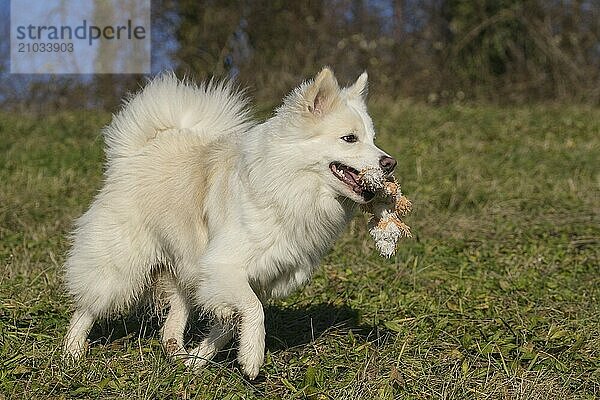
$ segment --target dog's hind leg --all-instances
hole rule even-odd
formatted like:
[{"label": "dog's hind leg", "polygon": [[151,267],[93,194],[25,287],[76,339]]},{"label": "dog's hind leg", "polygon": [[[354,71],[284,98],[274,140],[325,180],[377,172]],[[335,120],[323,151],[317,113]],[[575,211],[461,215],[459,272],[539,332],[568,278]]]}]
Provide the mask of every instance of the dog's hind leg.
[{"label": "dog's hind leg", "polygon": [[[70,291],[75,298],[76,310],[71,320],[65,340],[64,350],[69,355],[75,358],[79,358],[85,354],[87,337],[96,319],[112,316],[123,312],[138,301],[140,295],[143,291],[145,282],[143,278],[127,276],[118,272],[113,269],[93,266],[86,269],[82,268],[80,263],[78,267],[68,270],[67,276],[70,286]],[[71,258],[68,265],[74,265]]]},{"label": "dog's hind leg", "polygon": [[230,342],[233,337],[234,328],[233,323],[231,321],[222,323],[220,322],[215,322],[206,338],[201,343],[199,346],[190,351],[185,362],[187,366],[197,369],[206,365],[226,344]]},{"label": "dog's hind leg", "polygon": [[66,274],[65,278],[68,289],[74,300],[76,311],[72,319],[65,341],[65,352],[75,357],[81,357],[85,352],[86,338],[95,320],[110,317],[125,312],[138,302],[151,282],[152,270],[157,258],[157,247],[150,234],[139,229],[134,236],[131,231],[114,222],[114,216],[106,213],[109,208],[95,205],[78,221],[78,227],[75,232],[73,245],[69,256],[65,263]]}]

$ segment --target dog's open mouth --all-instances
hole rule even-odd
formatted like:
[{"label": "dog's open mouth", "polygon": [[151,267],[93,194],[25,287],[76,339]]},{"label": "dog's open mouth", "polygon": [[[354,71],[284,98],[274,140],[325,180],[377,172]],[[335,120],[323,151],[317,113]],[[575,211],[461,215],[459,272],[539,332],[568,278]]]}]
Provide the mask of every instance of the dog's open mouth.
[{"label": "dog's open mouth", "polygon": [[353,168],[343,164],[339,162],[332,162],[329,166],[330,170],[332,171],[333,175],[343,182],[355,193],[362,197],[366,201],[372,200],[375,196],[375,194],[364,187],[359,176],[359,171]]}]

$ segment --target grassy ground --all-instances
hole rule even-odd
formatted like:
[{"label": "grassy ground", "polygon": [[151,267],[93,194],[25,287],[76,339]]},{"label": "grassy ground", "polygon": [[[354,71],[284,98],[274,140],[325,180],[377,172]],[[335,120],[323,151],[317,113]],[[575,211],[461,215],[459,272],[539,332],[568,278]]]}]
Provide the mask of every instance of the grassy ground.
[{"label": "grassy ground", "polygon": [[[210,368],[195,376],[164,357],[157,339],[158,318],[148,313],[98,324],[92,334],[91,354],[75,366],[61,362],[61,343],[72,307],[62,288],[61,269],[68,243],[65,237],[73,220],[84,210],[101,184],[102,146],[99,129],[110,117],[99,113],[62,114],[51,118],[0,115],[0,398],[189,398],[212,399],[263,398],[368,399],[600,399],[600,164],[600,110],[536,107],[529,108],[385,106],[374,107],[379,144],[399,159],[398,175],[416,207],[408,221],[417,238],[403,243],[395,259],[385,261],[376,254],[365,230],[365,217],[358,217],[325,261],[311,284],[288,300],[271,303],[267,309],[267,358],[259,379],[248,383],[238,372],[233,351],[224,351]],[[204,324],[197,322],[189,337],[197,341]]]}]

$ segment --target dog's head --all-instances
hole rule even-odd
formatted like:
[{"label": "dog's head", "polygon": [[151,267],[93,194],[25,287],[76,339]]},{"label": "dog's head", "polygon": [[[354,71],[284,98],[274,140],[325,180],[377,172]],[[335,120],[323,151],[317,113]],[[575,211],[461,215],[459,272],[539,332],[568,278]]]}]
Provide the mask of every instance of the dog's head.
[{"label": "dog's head", "polygon": [[374,194],[365,188],[361,181],[359,174],[361,170],[379,168],[387,175],[392,173],[397,162],[374,144],[375,133],[372,121],[367,111],[365,100],[367,88],[367,73],[363,73],[350,87],[340,88],[334,74],[329,68],[325,68],[311,81],[306,82],[294,90],[286,99],[283,106],[278,110],[278,114],[283,114],[286,121],[291,125],[287,128],[303,138],[296,142],[303,158],[302,162],[307,169],[318,174],[324,185],[337,194],[348,198],[358,203],[366,203],[373,198]]}]

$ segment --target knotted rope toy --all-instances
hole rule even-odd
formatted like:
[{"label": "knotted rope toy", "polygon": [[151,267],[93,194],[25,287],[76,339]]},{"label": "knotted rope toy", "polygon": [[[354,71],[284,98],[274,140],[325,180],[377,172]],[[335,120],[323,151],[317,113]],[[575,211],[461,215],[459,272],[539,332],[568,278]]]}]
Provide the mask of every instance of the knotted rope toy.
[{"label": "knotted rope toy", "polygon": [[368,224],[369,232],[375,242],[376,247],[382,256],[389,258],[395,254],[397,242],[401,238],[408,238],[412,237],[410,227],[403,222],[401,218],[407,215],[412,209],[412,205],[409,199],[402,194],[400,187],[393,176],[386,177],[379,168],[370,168],[360,171],[359,176],[365,188],[375,193],[376,197],[373,200],[362,207],[362,210],[372,215]]}]

